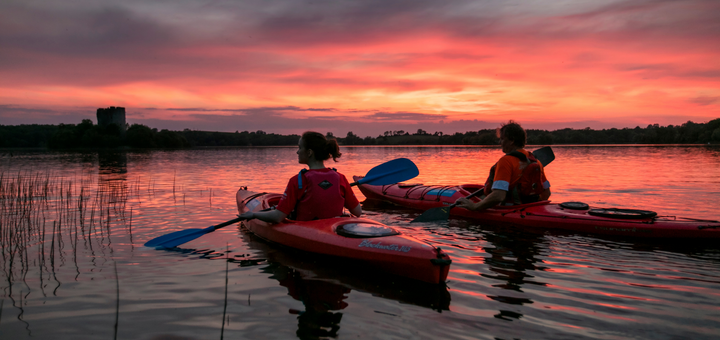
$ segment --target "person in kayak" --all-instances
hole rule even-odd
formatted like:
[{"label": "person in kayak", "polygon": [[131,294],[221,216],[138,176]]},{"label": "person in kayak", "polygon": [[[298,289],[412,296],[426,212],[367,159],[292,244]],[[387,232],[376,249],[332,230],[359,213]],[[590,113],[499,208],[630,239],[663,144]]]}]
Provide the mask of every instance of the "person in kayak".
[{"label": "person in kayak", "polygon": [[456,201],[457,206],[475,211],[488,209],[504,202],[511,204],[535,202],[541,200],[547,200],[551,195],[549,182],[546,177],[541,163],[535,159],[533,155],[524,149],[527,139],[526,131],[516,122],[511,120],[499,127],[496,132],[505,155],[493,166],[485,186],[485,196],[480,202],[474,202],[466,198],[460,198]]},{"label": "person in kayak", "polygon": [[275,210],[243,213],[240,217],[251,219],[257,219],[272,223],[279,223],[289,216],[293,219],[300,221],[304,221],[336,217],[342,215],[343,208],[347,208],[355,217],[362,215],[362,208],[351,187],[346,177],[334,169],[325,167],[324,161],[332,157],[335,162],[341,155],[337,141],[333,139],[329,140],[319,132],[306,131],[299,140],[297,154],[299,163],[308,165],[309,169],[304,169],[290,179],[283,195]]}]

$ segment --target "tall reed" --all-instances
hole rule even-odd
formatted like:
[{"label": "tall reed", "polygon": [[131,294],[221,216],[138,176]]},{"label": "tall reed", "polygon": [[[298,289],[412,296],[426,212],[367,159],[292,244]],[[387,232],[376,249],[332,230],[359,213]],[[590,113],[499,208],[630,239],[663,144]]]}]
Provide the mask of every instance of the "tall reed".
[{"label": "tall reed", "polygon": [[95,179],[91,176],[84,176],[80,178],[63,176],[49,171],[42,172],[19,171],[15,173],[0,172],[0,266],[0,275],[5,277],[0,286],[11,299],[14,284],[24,282],[30,288],[26,281],[30,273],[38,276],[43,295],[47,284],[54,282],[53,294],[61,284],[56,275],[56,268],[72,261],[79,276],[78,252],[87,250],[93,253],[97,250],[113,252],[111,224],[120,223],[130,233],[132,210],[127,211],[127,200],[140,191],[138,184],[128,187],[126,181]]}]

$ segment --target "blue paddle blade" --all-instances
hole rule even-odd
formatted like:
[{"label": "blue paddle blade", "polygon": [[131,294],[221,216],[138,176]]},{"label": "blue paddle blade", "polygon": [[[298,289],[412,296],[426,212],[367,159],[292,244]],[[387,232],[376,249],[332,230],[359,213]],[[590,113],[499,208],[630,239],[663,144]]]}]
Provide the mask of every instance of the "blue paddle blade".
[{"label": "blue paddle blade", "polygon": [[172,248],[188,242],[200,237],[205,234],[209,232],[214,230],[212,227],[204,229],[188,229],[175,232],[161,236],[148,241],[143,246],[150,247],[157,247]]},{"label": "blue paddle blade", "polygon": [[406,158],[399,158],[394,160],[384,163],[373,168],[367,173],[365,177],[352,184],[355,185],[367,184],[371,185],[384,185],[396,183],[408,180],[416,177],[419,173],[417,166],[410,160]]},{"label": "blue paddle blade", "polygon": [[205,234],[209,233],[226,226],[231,225],[245,219],[246,218],[238,217],[237,218],[212,226],[202,229],[188,229],[170,233],[153,239],[143,244],[148,247],[155,247],[172,248],[193,240],[200,237]]}]

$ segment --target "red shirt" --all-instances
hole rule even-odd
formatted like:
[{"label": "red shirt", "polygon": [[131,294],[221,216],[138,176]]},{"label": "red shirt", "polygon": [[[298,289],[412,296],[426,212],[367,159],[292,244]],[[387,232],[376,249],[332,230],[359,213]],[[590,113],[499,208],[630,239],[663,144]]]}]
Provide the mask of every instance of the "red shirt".
[{"label": "red shirt", "polygon": [[302,174],[302,189],[299,185],[298,175],[293,176],[289,181],[284,194],[279,203],[277,209],[288,215],[295,209],[297,213],[296,219],[300,221],[337,217],[342,215],[343,207],[353,210],[359,203],[349,183],[344,175],[329,168],[324,169],[310,169]]}]

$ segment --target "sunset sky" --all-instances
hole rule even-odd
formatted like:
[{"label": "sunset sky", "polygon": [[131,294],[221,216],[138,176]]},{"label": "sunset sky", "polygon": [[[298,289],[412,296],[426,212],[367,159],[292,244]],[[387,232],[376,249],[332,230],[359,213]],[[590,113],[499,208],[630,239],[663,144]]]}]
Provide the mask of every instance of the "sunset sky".
[{"label": "sunset sky", "polygon": [[349,130],[361,136],[376,136],[388,130],[462,132],[494,127],[511,118],[530,128],[554,129],[591,127],[595,129],[705,122],[720,117],[720,0],[661,1],[551,0],[401,1],[293,0],[219,1],[77,0],[69,1],[1,0],[0,5],[0,125],[77,123],[86,118],[94,119],[98,107],[125,106],[128,122],[173,130],[262,131],[286,134],[312,130],[344,136]]}]

